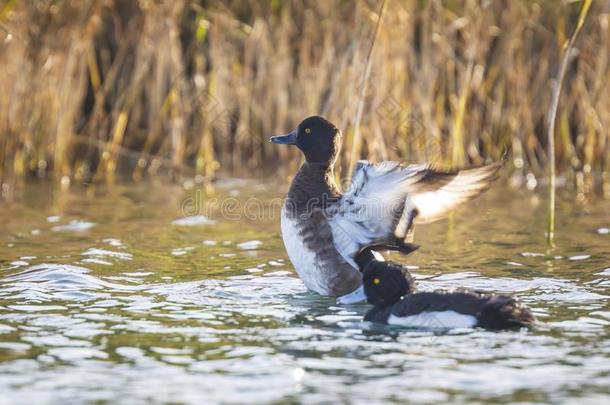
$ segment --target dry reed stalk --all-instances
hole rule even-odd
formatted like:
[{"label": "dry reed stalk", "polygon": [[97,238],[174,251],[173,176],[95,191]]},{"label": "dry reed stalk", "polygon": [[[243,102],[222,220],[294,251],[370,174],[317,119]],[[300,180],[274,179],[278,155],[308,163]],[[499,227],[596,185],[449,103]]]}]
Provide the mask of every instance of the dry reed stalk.
[{"label": "dry reed stalk", "polygon": [[[292,150],[269,147],[267,136],[294,126],[305,116],[321,112],[346,132],[340,177],[359,156],[376,159],[476,163],[500,156],[504,144],[513,144],[515,169],[528,178],[528,186],[534,187],[549,163],[545,120],[548,113],[548,80],[559,61],[565,23],[577,12],[572,3],[547,0],[476,3],[468,0],[448,2],[388,2],[370,63],[370,76],[361,108],[357,137],[354,124],[363,70],[377,11],[366,1],[288,1],[276,3],[210,0],[204,8],[198,1],[133,2],[90,0],[83,9],[67,1],[39,0],[35,2],[10,2],[0,12],[0,65],[0,182],[11,185],[16,179],[53,173],[84,181],[108,176],[102,157],[105,150],[116,150],[114,171],[138,179],[163,173],[194,173],[207,178],[219,170],[246,173],[291,173],[301,158]],[[610,72],[610,14],[595,5],[586,34],[579,37],[579,59],[567,69],[558,108],[557,126],[556,170],[587,193],[592,188],[610,194],[608,151]],[[113,134],[127,116],[120,145]],[[13,40],[3,38],[8,30]]]},{"label": "dry reed stalk", "polygon": [[366,58],[359,89],[359,95],[357,103],[357,107],[353,122],[353,133],[348,171],[347,172],[350,177],[355,167],[356,162],[360,157],[361,146],[362,142],[360,128],[360,123],[362,116],[364,107],[366,92],[371,71],[372,56],[385,10],[387,0],[382,0],[378,15],[376,24],[368,52]]}]

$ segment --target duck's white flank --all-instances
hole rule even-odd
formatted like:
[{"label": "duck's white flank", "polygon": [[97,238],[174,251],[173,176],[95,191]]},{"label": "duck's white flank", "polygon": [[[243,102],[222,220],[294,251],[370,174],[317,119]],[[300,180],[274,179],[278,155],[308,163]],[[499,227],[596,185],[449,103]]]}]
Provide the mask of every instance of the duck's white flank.
[{"label": "duck's white flank", "polygon": [[[352,292],[348,294],[341,296],[337,298],[337,304],[353,304],[365,301],[366,299],[366,295],[364,291],[364,287],[362,285]],[[374,254],[377,252],[373,252]]]},{"label": "duck's white flank", "polygon": [[476,316],[461,314],[455,311],[450,310],[446,311],[422,312],[420,314],[403,317],[398,317],[394,315],[390,315],[388,319],[388,324],[414,328],[441,329],[448,328],[469,328],[474,327],[477,323]]},{"label": "duck's white flank", "polygon": [[297,221],[287,217],[284,206],[281,213],[281,227],[282,235],[286,250],[291,261],[297,273],[307,288],[322,295],[329,295],[330,293],[326,281],[323,277],[322,272],[315,267],[316,257],[315,253],[306,246],[301,235],[299,235]]}]

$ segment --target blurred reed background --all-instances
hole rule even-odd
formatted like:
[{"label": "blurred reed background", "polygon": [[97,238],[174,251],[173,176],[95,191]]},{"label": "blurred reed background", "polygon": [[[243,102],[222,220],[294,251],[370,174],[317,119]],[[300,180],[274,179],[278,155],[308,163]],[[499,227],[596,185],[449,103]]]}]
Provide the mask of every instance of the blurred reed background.
[{"label": "blurred reed background", "polygon": [[[515,181],[533,188],[545,172],[547,161],[545,123],[562,48],[578,16],[580,2],[551,0],[445,1],[389,0],[375,43],[360,130],[363,139],[354,139],[354,120],[363,73],[381,5],[380,0],[256,0],[192,1],[104,0],[8,0],[0,3],[0,178],[4,193],[31,177],[53,177],[65,184],[126,177],[136,179],[157,176],[213,178],[218,171],[237,175],[252,174],[289,173],[301,162],[297,151],[268,144],[268,135],[288,131],[307,115],[322,114],[344,130],[343,160],[338,176],[345,177],[351,156],[412,162],[430,161],[449,166],[476,164],[499,157],[506,146],[512,148],[511,163]],[[610,197],[610,8],[607,0],[596,0],[591,9],[568,66],[558,110],[555,135],[558,173],[580,193],[596,191]]]}]

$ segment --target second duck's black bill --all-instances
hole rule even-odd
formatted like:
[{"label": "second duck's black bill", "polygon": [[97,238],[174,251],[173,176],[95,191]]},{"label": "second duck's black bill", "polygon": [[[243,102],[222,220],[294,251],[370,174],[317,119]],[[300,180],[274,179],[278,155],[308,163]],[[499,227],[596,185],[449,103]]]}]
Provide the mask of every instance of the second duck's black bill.
[{"label": "second duck's black bill", "polygon": [[283,144],[292,145],[296,144],[297,140],[297,131],[296,129],[285,135],[272,136],[270,139],[270,142],[278,144]]}]

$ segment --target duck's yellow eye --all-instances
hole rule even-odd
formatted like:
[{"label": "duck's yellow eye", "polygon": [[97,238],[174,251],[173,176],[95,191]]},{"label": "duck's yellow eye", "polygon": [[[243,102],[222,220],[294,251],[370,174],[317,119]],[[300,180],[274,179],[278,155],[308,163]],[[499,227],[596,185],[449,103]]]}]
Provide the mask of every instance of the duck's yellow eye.
[{"label": "duck's yellow eye", "polygon": [[373,284],[377,285],[380,284],[380,279],[378,278],[374,278],[373,280]]},{"label": "duck's yellow eye", "polygon": [[309,134],[310,132],[311,134],[311,129],[310,128],[306,128],[305,131],[305,133]]}]

